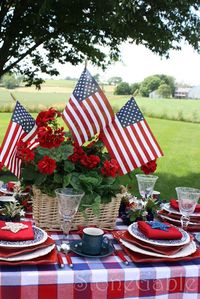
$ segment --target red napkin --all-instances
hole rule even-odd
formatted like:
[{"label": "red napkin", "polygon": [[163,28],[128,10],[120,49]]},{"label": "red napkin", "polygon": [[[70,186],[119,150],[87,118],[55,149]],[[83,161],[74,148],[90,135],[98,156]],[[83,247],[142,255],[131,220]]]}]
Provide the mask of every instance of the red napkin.
[{"label": "red napkin", "polygon": [[170,239],[168,240],[177,239],[181,239],[182,237],[182,233],[175,227],[170,225],[170,224],[163,222],[166,224],[171,226],[166,231],[159,229],[152,228],[147,222],[143,221],[138,221],[138,229],[146,236],[151,239]]},{"label": "red napkin", "polygon": [[0,238],[1,240],[14,241],[32,240],[34,239],[34,233],[31,221],[27,221],[17,222],[29,226],[26,228],[22,229],[19,231],[15,233],[10,230],[6,230],[2,229],[3,227],[7,226],[6,223],[16,223],[14,222],[10,222],[0,221]]},{"label": "red napkin", "polygon": [[[179,211],[179,208],[178,201],[174,199],[171,199],[170,202],[170,206],[174,209],[178,211]],[[197,204],[194,212],[199,213],[200,213],[200,204]]]},{"label": "red napkin", "polygon": [[181,245],[175,246],[161,246],[149,244],[133,237],[128,231],[113,231],[112,233],[115,239],[116,239],[119,241],[121,239],[128,242],[133,244],[142,249],[146,249],[146,250],[162,254],[164,254],[167,256],[173,255],[181,250],[186,246],[188,246],[188,244],[180,246]]},{"label": "red napkin", "polygon": [[16,182],[11,181],[7,183],[7,190],[13,192],[14,190],[14,189]]}]

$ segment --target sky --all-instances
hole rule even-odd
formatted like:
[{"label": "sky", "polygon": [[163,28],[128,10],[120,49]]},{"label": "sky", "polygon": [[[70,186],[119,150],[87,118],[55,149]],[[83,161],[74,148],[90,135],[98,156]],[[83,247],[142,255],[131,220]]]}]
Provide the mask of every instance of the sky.
[{"label": "sky", "polygon": [[[141,45],[137,45],[125,43],[120,47],[121,53],[121,61],[110,65],[104,72],[100,69],[94,66],[88,62],[88,69],[92,75],[99,73],[102,81],[106,80],[114,76],[118,76],[122,77],[123,81],[131,83],[141,82],[145,77],[156,74],[164,74],[172,76],[177,80],[175,82],[192,85],[200,85],[200,54],[193,50],[191,46],[187,45],[183,45],[183,49],[180,51],[169,51],[170,59],[162,58]],[[84,63],[77,66],[73,66],[69,63],[68,63],[64,65],[55,64],[57,68],[60,72],[60,76],[56,78],[64,78],[68,76],[79,78],[80,75],[84,67]]]}]

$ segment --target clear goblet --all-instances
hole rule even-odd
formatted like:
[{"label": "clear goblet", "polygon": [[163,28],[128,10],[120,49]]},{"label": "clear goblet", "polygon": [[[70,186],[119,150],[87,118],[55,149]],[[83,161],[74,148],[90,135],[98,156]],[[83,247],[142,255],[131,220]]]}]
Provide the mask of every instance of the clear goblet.
[{"label": "clear goblet", "polygon": [[150,196],[151,198],[154,188],[155,184],[158,178],[158,176],[150,175],[137,174],[136,176],[138,184],[139,192],[142,197],[143,200],[147,200]]},{"label": "clear goblet", "polygon": [[55,190],[55,191],[58,201],[58,207],[59,213],[61,217],[61,227],[64,235],[67,236],[70,230],[72,223],[72,221],[75,215],[78,210],[81,200],[84,195],[84,191],[78,191],[71,188],[59,188]]},{"label": "clear goblet", "polygon": [[181,225],[183,229],[187,230],[187,227],[190,219],[190,215],[194,212],[196,205],[200,197],[200,190],[198,189],[186,187],[176,187],[175,189],[177,193],[179,208],[180,213],[182,214],[181,219]]}]

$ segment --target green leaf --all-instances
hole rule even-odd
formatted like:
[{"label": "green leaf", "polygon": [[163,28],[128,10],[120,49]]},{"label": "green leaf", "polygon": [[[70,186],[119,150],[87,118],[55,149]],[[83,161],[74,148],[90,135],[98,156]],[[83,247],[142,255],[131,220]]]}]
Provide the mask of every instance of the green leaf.
[{"label": "green leaf", "polygon": [[86,189],[91,191],[96,187],[100,185],[102,181],[102,178],[100,177],[92,177],[86,174],[86,175],[83,174],[79,176],[80,183],[84,186],[84,190],[86,187]]},{"label": "green leaf", "polygon": [[68,144],[65,142],[58,147],[49,149],[40,147],[37,148],[38,153],[43,157],[46,156],[48,156],[53,159],[57,162],[59,162],[63,160],[67,160],[69,155],[71,155],[73,153],[73,149],[72,145]]},{"label": "green leaf", "polygon": [[61,174],[57,173],[55,173],[54,176],[54,182],[57,183],[62,183],[63,179],[63,176]]},{"label": "green leaf", "polygon": [[47,177],[47,175],[40,173],[38,173],[35,181],[35,185],[40,185],[45,182],[45,181]]},{"label": "green leaf", "polygon": [[92,210],[94,214],[94,215],[99,216],[100,212],[100,208],[101,198],[98,194],[94,200],[94,202],[91,206]]},{"label": "green leaf", "polygon": [[112,185],[116,180],[116,178],[110,177],[104,177],[103,180],[102,184],[103,182],[103,184]]},{"label": "green leaf", "polygon": [[75,168],[74,162],[73,164],[71,161],[67,160],[65,161],[64,162],[64,170],[67,172],[72,172]]},{"label": "green leaf", "polygon": [[67,187],[69,185],[71,177],[71,174],[67,174],[69,175],[65,175],[63,178],[63,187]]},{"label": "green leaf", "polygon": [[81,190],[82,188],[82,187],[80,183],[79,178],[80,174],[75,172],[71,174],[71,176],[70,183],[73,188],[77,190]]},{"label": "green leaf", "polygon": [[35,166],[31,164],[27,164],[27,166],[23,168],[22,169],[21,177],[22,177],[24,182],[27,181],[35,181],[38,175],[38,173],[35,169]]}]

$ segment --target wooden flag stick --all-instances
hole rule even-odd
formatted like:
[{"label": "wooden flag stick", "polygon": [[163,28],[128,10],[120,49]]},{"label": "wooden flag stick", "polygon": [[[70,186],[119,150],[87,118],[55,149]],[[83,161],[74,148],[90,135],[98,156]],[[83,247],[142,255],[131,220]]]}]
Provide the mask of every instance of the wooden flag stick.
[{"label": "wooden flag stick", "polygon": [[17,101],[15,97],[11,92],[10,94],[12,98],[15,102]]},{"label": "wooden flag stick", "polygon": [[87,67],[88,60],[86,56],[85,63],[85,70]]}]

